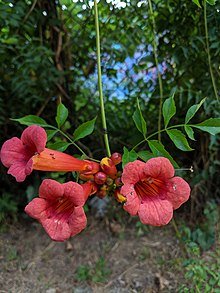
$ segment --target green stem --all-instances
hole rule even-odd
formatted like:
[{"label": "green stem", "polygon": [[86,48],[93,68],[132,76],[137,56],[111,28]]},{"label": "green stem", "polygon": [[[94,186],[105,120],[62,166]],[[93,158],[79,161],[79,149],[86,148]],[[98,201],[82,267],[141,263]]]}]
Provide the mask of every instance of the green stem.
[{"label": "green stem", "polygon": [[104,132],[104,139],[107,156],[110,157],[111,155],[108,138],[107,127],[105,113],[104,103],[102,85],[102,81],[101,66],[100,41],[99,26],[98,9],[97,4],[97,0],[94,0],[95,21],[96,35],[96,39],[97,57],[98,77],[98,85],[100,101],[101,114],[103,130]]},{"label": "green stem", "polygon": [[[180,124],[172,126],[156,131],[158,132],[155,132],[147,137],[143,140],[136,144],[132,149],[133,150],[143,143],[144,142],[148,141],[150,138],[158,134],[170,129],[175,128],[184,127],[185,125],[186,124]],[[188,124],[186,125],[190,126],[192,126],[194,125]]]},{"label": "green stem", "polygon": [[209,69],[212,82],[213,88],[215,95],[216,98],[219,103],[219,100],[218,93],[217,89],[213,72],[212,68],[211,59],[210,51],[209,40],[208,30],[207,19],[207,13],[206,4],[206,0],[204,0],[204,19],[205,31],[206,47],[208,58]]},{"label": "green stem", "polygon": [[162,112],[163,96],[163,89],[162,78],[159,69],[159,64],[157,55],[158,55],[157,51],[156,32],[156,25],[154,17],[154,13],[153,11],[152,4],[151,0],[148,0],[150,12],[151,20],[152,18],[153,34],[153,52],[156,66],[159,85],[160,99],[159,106],[158,125],[158,138],[159,142],[161,140],[161,136],[160,132],[161,128]]},{"label": "green stem", "polygon": [[74,145],[86,158],[92,161],[99,162],[99,161],[89,157],[75,142],[71,139],[68,135],[58,128],[50,125],[50,128],[56,130],[66,138],[70,141],[70,143]]}]

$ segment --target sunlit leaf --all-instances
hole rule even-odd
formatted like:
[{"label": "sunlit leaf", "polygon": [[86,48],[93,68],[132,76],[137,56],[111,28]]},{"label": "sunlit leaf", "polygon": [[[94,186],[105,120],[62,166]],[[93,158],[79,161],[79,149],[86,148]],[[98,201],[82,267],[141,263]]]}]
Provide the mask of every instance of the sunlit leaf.
[{"label": "sunlit leaf", "polygon": [[21,118],[15,119],[11,119],[11,120],[19,122],[20,124],[29,126],[32,125],[37,125],[45,127],[51,127],[51,126],[47,124],[45,120],[37,116],[33,115],[29,115],[25,116]]},{"label": "sunlit leaf", "polygon": [[146,137],[147,129],[146,122],[144,118],[143,117],[140,107],[139,101],[137,98],[137,108],[134,113],[132,117],[138,130],[142,133],[144,137]]},{"label": "sunlit leaf", "polygon": [[211,5],[215,5],[217,0],[206,0],[207,3]]},{"label": "sunlit leaf", "polygon": [[192,0],[197,6],[201,8],[201,6],[198,0]]},{"label": "sunlit leaf", "polygon": [[56,118],[55,118],[59,129],[63,124],[64,124],[68,116],[68,109],[61,103],[60,103],[57,108],[57,114]]},{"label": "sunlit leaf", "polygon": [[50,143],[49,142],[48,146],[50,149],[57,150],[62,152],[66,150],[71,143],[69,143],[62,141],[58,141],[60,142]]},{"label": "sunlit leaf", "polygon": [[193,127],[191,127],[187,125],[185,125],[184,128],[188,137],[192,140],[195,140],[194,136],[194,132],[192,128]]},{"label": "sunlit leaf", "polygon": [[124,168],[124,167],[127,163],[135,161],[138,157],[138,154],[133,150],[129,151],[126,147],[123,148],[122,163],[122,168]]},{"label": "sunlit leaf", "polygon": [[74,141],[76,141],[89,135],[93,132],[96,120],[96,116],[95,118],[82,124],[74,131],[73,135]]},{"label": "sunlit leaf", "polygon": [[46,131],[47,135],[47,141],[50,141],[58,131],[59,130],[48,130]]},{"label": "sunlit leaf", "polygon": [[179,167],[178,165],[172,157],[165,148],[163,144],[157,140],[148,140],[148,144],[151,150],[155,157],[162,156],[168,158],[170,160],[174,167],[178,168]]},{"label": "sunlit leaf", "polygon": [[146,162],[147,161],[151,158],[155,157],[154,156],[151,152],[144,150],[138,152],[138,157],[141,159]]},{"label": "sunlit leaf", "polygon": [[166,130],[166,131],[170,138],[173,142],[177,148],[183,151],[191,151],[193,150],[189,145],[187,140],[185,136],[181,131],[176,129],[171,129],[173,130]]},{"label": "sunlit leaf", "polygon": [[165,128],[166,128],[169,123],[170,119],[174,116],[176,112],[176,108],[174,98],[174,93],[170,98],[166,99],[164,103],[163,104],[163,113]]},{"label": "sunlit leaf", "polygon": [[199,129],[203,131],[205,131],[213,135],[215,135],[219,133],[220,133],[220,118],[212,118],[208,119],[198,124],[193,125],[191,126]]},{"label": "sunlit leaf", "polygon": [[185,123],[188,123],[196,113],[202,105],[204,102],[206,98],[204,98],[204,100],[203,98],[199,104],[196,104],[190,107],[187,112],[186,114]]}]

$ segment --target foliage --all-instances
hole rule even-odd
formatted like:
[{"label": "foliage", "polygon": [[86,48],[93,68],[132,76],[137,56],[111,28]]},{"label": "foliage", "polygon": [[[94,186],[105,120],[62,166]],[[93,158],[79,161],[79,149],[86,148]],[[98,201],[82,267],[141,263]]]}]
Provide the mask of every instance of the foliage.
[{"label": "foliage", "polygon": [[199,225],[192,230],[188,227],[186,226],[182,226],[181,231],[182,238],[186,244],[188,243],[192,244],[194,241],[195,245],[198,245],[203,250],[211,249],[209,248],[215,243],[216,235],[216,227],[219,220],[219,208],[215,202],[213,201],[209,201],[206,205],[202,216],[202,220]]},{"label": "foliage", "polygon": [[7,193],[3,193],[1,198],[0,199],[0,224],[6,217],[10,216],[14,218],[16,218],[17,210],[18,210],[16,201],[15,201],[13,196],[12,195]]},{"label": "foliage", "polygon": [[[219,55],[220,41],[218,32],[220,23],[218,2],[207,1],[214,6],[207,5],[207,16],[204,15],[204,3],[200,1],[185,2],[181,1],[153,1],[153,15],[150,16],[149,7],[144,0],[139,8],[134,0],[123,9],[118,9],[112,4],[102,0],[99,6],[103,79],[106,104],[106,114],[108,118],[108,131],[110,135],[112,150],[124,151],[124,162],[138,157],[147,159],[153,155],[162,155],[171,158],[176,152],[175,144],[178,148],[190,150],[185,137],[191,139],[190,147],[195,149],[195,153],[179,154],[177,162],[172,161],[174,165],[194,166],[195,171],[192,186],[199,184],[199,190],[193,203],[191,211],[198,216],[201,208],[210,197],[217,198],[220,192],[218,171],[219,163],[218,153],[219,137],[210,139],[208,134],[201,136],[197,130],[205,130],[211,133],[215,133],[213,126],[219,116],[219,104],[216,100],[210,75],[209,62],[210,57],[217,88],[220,89],[219,70]],[[16,1],[0,0],[1,21],[0,44],[1,75],[0,88],[0,132],[2,140],[15,135],[22,129],[8,118],[22,117],[30,113],[34,115],[38,122],[42,119],[50,125],[54,125],[54,114],[59,104],[58,127],[48,129],[51,141],[51,148],[76,152],[78,148],[63,138],[60,142],[60,133],[68,131],[73,134],[83,122],[93,121],[98,112],[95,42],[94,15],[87,2],[74,3],[70,0],[50,1]],[[157,74],[161,72],[163,88],[165,127],[177,125],[185,120],[184,134],[178,129],[166,129],[167,135],[163,137],[161,142],[155,137],[148,140],[149,151],[144,143],[136,152],[130,149],[141,140],[148,130],[149,134],[157,131],[158,107],[160,97]],[[98,114],[95,126],[95,135],[81,137],[80,147],[99,158],[103,156],[102,128]],[[16,194],[16,188],[1,178],[1,187],[6,190],[9,186],[12,194]],[[156,41],[159,69],[155,67],[155,58],[152,45]],[[205,17],[207,20],[210,51],[208,56],[205,27]],[[95,124],[91,123],[90,127],[84,132],[89,135],[93,130]],[[166,99],[172,97],[175,91],[175,108],[172,99]],[[139,101],[134,115],[137,97]],[[175,145],[170,144],[169,137],[173,140]],[[32,178],[29,185],[37,178]],[[87,10],[81,7],[86,4]],[[68,113],[62,105],[69,109]],[[133,127],[136,123],[138,131]],[[200,123],[206,120],[206,125]],[[152,19],[155,23],[155,32]],[[196,125],[193,129],[190,124]]]},{"label": "foliage", "polygon": [[85,281],[102,282],[106,282],[108,275],[109,277],[110,272],[109,268],[106,267],[106,263],[104,258],[103,257],[99,257],[101,258],[93,265],[95,266],[89,265],[82,265],[77,268],[76,273],[76,279],[79,281]]},{"label": "foliage", "polygon": [[220,268],[219,255],[220,252],[218,248],[215,252],[211,252],[207,258],[208,259],[201,259],[201,257],[194,256],[194,258],[187,262],[185,262],[185,271],[186,269],[185,277],[188,284],[182,284],[179,289],[179,292],[203,292],[207,293],[210,292],[217,293],[219,292],[220,282],[219,273],[220,275],[219,266]]}]

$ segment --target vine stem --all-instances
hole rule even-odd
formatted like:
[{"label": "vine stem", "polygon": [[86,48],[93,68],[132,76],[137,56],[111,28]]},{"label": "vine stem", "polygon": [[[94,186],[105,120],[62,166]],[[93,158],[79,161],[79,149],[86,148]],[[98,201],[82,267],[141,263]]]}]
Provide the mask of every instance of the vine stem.
[{"label": "vine stem", "polygon": [[[132,149],[133,150],[143,143],[144,142],[148,141],[150,138],[158,134],[170,129],[175,128],[183,127],[186,125],[184,124],[177,124],[179,125],[175,125],[162,129],[158,130],[158,131],[151,134],[143,140],[136,144]],[[188,124],[187,124],[188,126],[192,126],[194,125]]]},{"label": "vine stem", "polygon": [[[99,161],[89,157],[74,141],[64,132],[60,129],[56,127],[50,125],[49,129],[50,128],[56,130],[59,132],[60,132],[60,134],[69,140],[71,144],[75,146],[85,157],[92,161],[99,162]],[[48,127],[48,125],[45,126]]]},{"label": "vine stem", "polygon": [[156,25],[154,17],[154,13],[153,11],[152,4],[151,0],[148,0],[149,5],[150,15],[152,20],[153,32],[153,52],[156,66],[159,85],[160,99],[159,106],[158,125],[158,140],[161,141],[161,136],[160,132],[161,128],[162,112],[163,96],[163,89],[162,78],[159,69],[159,64],[157,55],[158,55],[157,51],[156,32]]},{"label": "vine stem", "polygon": [[208,28],[207,19],[207,13],[206,4],[206,0],[204,0],[204,18],[205,32],[206,48],[208,59],[209,69],[212,82],[213,88],[215,95],[216,98],[219,103],[219,99],[217,89],[213,72],[212,68],[211,59],[210,51],[209,40]]},{"label": "vine stem", "polygon": [[107,127],[105,112],[102,85],[101,63],[100,45],[100,41],[99,24],[98,9],[97,0],[94,0],[94,5],[95,19],[96,39],[97,58],[98,78],[98,85],[100,102],[101,114],[102,123],[104,134],[104,140],[107,156],[110,157],[111,155],[108,138]]}]

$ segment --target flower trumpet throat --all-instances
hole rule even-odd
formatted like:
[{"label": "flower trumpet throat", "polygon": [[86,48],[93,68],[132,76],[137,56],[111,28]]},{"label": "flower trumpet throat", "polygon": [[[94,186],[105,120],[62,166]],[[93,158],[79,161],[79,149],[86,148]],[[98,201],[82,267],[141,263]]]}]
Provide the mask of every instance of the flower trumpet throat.
[{"label": "flower trumpet throat", "polygon": [[77,159],[67,154],[57,151],[45,148],[41,153],[37,154],[36,154],[32,157],[33,163],[33,169],[35,170],[48,171],[58,171],[62,172],[75,171],[91,171],[91,166],[89,161],[85,161]]}]

